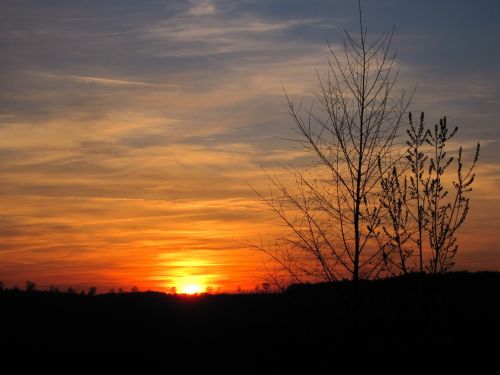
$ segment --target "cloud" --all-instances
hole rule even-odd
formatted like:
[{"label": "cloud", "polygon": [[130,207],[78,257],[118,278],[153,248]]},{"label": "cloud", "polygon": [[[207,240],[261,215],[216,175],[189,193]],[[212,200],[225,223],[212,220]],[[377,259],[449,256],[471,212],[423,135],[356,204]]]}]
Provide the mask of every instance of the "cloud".
[{"label": "cloud", "polygon": [[216,10],[214,3],[210,1],[206,0],[194,0],[193,2],[192,0],[192,5],[189,9],[189,14],[195,16],[203,16],[215,14]]},{"label": "cloud", "polygon": [[34,73],[34,75],[45,78],[49,78],[59,80],[67,80],[85,84],[96,84],[108,86],[134,86],[158,88],[185,88],[186,86],[179,84],[157,83],[146,82],[125,80],[106,78],[100,77],[84,76],[74,75],[65,75],[46,73]]},{"label": "cloud", "polygon": [[[305,19],[301,18],[286,20],[267,19],[264,17],[253,14],[246,14],[229,16],[224,13],[217,13],[212,3],[202,1],[195,5],[186,13],[160,21],[146,28],[142,31],[146,40],[155,41],[159,50],[150,52],[159,57],[186,57],[243,52],[271,51],[278,46],[273,41],[285,32],[290,32],[295,28],[318,25],[322,22],[317,19]],[[261,37],[265,34],[265,38]]]}]

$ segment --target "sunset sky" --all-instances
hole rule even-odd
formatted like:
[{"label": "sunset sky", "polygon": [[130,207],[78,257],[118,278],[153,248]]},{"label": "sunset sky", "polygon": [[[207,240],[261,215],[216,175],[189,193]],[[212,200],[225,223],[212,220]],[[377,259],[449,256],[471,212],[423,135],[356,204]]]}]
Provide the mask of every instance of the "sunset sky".
[{"label": "sunset sky", "polygon": [[[318,88],[315,69],[321,74],[327,71],[327,38],[334,47],[343,40],[343,27],[356,30],[356,2],[344,0],[119,1],[103,0],[1,0],[0,9],[0,277],[8,287],[31,280],[43,287],[52,286],[86,288],[92,284],[103,290],[115,287],[164,290],[209,285],[229,291],[240,287],[248,289],[262,282],[262,257],[248,245],[279,230],[250,187],[265,187],[266,179],[263,170],[280,175],[281,166],[301,159],[304,153],[286,139],[294,130],[283,98],[282,82],[291,96],[307,101]],[[424,111],[430,124],[447,114],[450,125],[461,127],[455,141],[464,145],[469,156],[476,140],[483,146],[468,221],[462,229],[456,269],[500,270],[500,55],[499,1],[441,0],[367,0],[363,2],[369,33],[388,31],[395,25],[401,88],[418,86],[411,110]]]}]

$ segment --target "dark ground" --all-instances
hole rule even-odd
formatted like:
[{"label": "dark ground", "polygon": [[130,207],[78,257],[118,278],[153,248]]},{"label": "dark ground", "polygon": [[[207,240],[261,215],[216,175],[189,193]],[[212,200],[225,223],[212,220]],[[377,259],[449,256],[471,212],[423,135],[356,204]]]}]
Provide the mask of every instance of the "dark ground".
[{"label": "dark ground", "polygon": [[[355,302],[356,288],[349,282],[332,284],[296,285],[281,294],[206,295],[197,297],[173,296],[150,292],[83,296],[63,293],[6,291],[0,292],[0,374],[22,374],[29,368],[56,374],[89,373],[189,373],[195,369],[261,373],[284,373],[306,367],[306,374],[329,373],[364,373],[381,370],[387,373],[452,373],[469,369],[474,373],[500,373],[500,273],[484,272],[479,273],[454,273],[443,276],[421,278],[419,274],[404,278],[364,282],[359,287],[359,305]],[[8,366],[15,366],[13,371],[3,371]]]}]

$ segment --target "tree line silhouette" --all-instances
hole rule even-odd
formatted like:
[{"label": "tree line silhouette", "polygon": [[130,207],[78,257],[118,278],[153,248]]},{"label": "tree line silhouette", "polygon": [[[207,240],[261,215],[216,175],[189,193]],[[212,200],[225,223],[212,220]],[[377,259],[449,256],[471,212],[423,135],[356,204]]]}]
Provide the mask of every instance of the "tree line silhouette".
[{"label": "tree line silhouette", "polygon": [[[68,362],[94,373],[124,367],[125,372],[145,373],[149,369],[172,371],[173,363],[183,356],[199,359],[207,369],[233,367],[235,361],[257,371],[264,366],[285,371],[305,365],[311,373],[330,371],[353,372],[383,370],[387,372],[421,373],[428,371],[458,371],[471,366],[478,372],[487,366],[495,366],[498,346],[494,340],[500,332],[497,320],[500,313],[500,306],[497,295],[500,285],[500,274],[492,272],[474,273],[451,273],[422,276],[415,274],[371,281],[359,280],[360,297],[359,316],[354,316],[346,303],[346,298],[352,294],[352,281],[339,281],[334,283],[294,284],[281,293],[203,294],[193,297],[155,292],[86,294],[35,290],[30,292],[6,290],[0,293],[0,320],[2,324],[0,346],[0,367],[14,359],[18,369],[30,364],[68,371]],[[425,319],[422,305],[413,293],[408,293],[408,284],[417,282],[413,277],[440,284],[429,320]],[[353,336],[352,326],[356,323],[358,327],[357,336]],[[423,335],[429,328],[433,329],[432,336]],[[363,344],[354,347],[354,338]],[[213,358],[232,358],[220,362]],[[16,360],[29,357],[31,361]]]}]

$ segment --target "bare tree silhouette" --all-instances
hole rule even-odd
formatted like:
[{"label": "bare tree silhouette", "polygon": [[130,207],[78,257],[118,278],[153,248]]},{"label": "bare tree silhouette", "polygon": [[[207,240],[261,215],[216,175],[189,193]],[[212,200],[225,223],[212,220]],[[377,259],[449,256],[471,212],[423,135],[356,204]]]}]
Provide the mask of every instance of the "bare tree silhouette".
[{"label": "bare tree silhouette", "polygon": [[27,292],[31,292],[35,291],[37,286],[35,282],[31,281],[27,280],[29,281],[26,281],[26,290]]},{"label": "bare tree silhouette", "polygon": [[[388,212],[386,225],[382,227],[387,240],[384,245],[384,258],[389,266],[397,272],[406,273],[416,271],[435,274],[448,271],[454,264],[454,258],[458,249],[456,234],[465,221],[470,207],[468,194],[471,190],[475,178],[474,169],[479,156],[480,144],[476,145],[470,168],[464,168],[463,159],[463,149],[460,145],[456,156],[450,156],[453,151],[448,149],[449,142],[458,131],[458,126],[450,130],[445,116],[431,129],[425,129],[424,114],[421,114],[419,124],[415,125],[410,112],[406,158],[405,163],[394,167],[382,180],[381,204]],[[455,178],[446,183],[451,178],[449,168],[456,166]],[[418,262],[413,262],[415,253],[418,257]]]},{"label": "bare tree silhouette", "polygon": [[383,214],[380,204],[381,181],[387,172],[391,170],[402,157],[397,140],[401,123],[412,96],[406,99],[404,92],[395,95],[398,73],[396,56],[392,49],[394,29],[370,41],[359,4],[359,34],[354,34],[345,30],[346,38],[341,49],[329,44],[328,73],[326,77],[318,76],[320,88],[315,101],[305,109],[301,103],[297,104],[285,93],[290,114],[297,128],[298,136],[295,140],[309,153],[314,161],[306,168],[287,167],[295,183],[289,184],[271,175],[268,193],[257,192],[264,203],[268,205],[290,231],[272,243],[258,245],[274,262],[271,274],[275,274],[272,282],[280,286],[283,282],[276,274],[286,274],[289,281],[319,280],[328,281],[349,278],[356,282],[362,278],[375,278],[384,268],[381,245],[378,230]]}]

